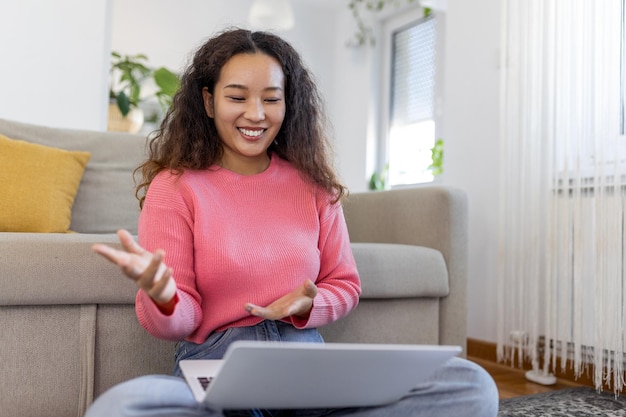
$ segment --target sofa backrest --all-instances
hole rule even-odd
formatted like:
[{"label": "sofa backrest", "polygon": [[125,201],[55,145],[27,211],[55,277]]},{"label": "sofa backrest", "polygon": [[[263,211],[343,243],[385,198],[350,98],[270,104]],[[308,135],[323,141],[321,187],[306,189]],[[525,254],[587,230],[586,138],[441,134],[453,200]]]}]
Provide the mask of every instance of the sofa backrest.
[{"label": "sofa backrest", "polygon": [[139,210],[138,201],[135,197],[135,186],[133,178],[133,171],[146,158],[146,138],[142,136],[115,132],[104,132],[51,128],[0,119],[0,133],[10,138],[68,150],[90,151],[91,157],[86,167],[72,210],[71,230],[83,233],[112,233],[121,228],[127,229],[136,235]]}]

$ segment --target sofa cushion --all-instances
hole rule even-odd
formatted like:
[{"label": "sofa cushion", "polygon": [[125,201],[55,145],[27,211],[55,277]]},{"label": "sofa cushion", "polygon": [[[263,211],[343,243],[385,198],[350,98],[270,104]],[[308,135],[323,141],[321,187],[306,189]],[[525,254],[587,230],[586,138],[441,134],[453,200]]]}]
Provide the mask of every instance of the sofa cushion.
[{"label": "sofa cushion", "polygon": [[68,150],[86,151],[91,153],[91,158],[86,167],[72,210],[71,230],[83,233],[112,233],[121,228],[127,229],[133,233],[137,232],[137,221],[139,213],[139,205],[135,195],[135,186],[133,178],[133,171],[145,159],[146,139],[142,136],[123,133],[101,132],[53,128],[22,123],[0,119],[0,133],[11,138]]},{"label": "sofa cushion", "polygon": [[[443,255],[439,251],[425,247],[409,245],[381,243],[359,243],[353,242],[351,245],[362,283],[362,298],[380,298],[443,297],[449,295],[448,273]],[[394,279],[384,279],[392,275]]]},{"label": "sofa cushion", "polygon": [[2,186],[0,193],[0,231],[7,232],[58,233],[66,233],[70,227],[72,207],[86,165],[91,153],[70,151],[12,139],[0,134],[0,182]]}]

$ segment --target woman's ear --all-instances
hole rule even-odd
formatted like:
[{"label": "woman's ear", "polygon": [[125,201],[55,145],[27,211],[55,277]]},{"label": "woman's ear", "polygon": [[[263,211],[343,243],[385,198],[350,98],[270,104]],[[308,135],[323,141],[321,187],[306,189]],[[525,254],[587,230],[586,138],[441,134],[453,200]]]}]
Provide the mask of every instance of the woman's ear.
[{"label": "woman's ear", "polygon": [[213,95],[208,91],[208,87],[204,87],[202,90],[203,100],[206,113],[210,118],[214,118],[214,112]]}]

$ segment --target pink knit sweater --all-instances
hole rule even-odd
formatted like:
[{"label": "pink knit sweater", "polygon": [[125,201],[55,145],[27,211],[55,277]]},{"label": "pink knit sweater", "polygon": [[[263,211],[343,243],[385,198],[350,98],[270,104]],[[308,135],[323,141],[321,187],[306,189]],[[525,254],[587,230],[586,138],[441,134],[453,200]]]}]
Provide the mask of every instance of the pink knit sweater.
[{"label": "pink knit sweater", "polygon": [[139,220],[139,243],[148,250],[153,251],[159,248],[165,250],[165,263],[171,268],[178,287],[178,302],[171,316],[163,314],[142,289],[137,293],[136,312],[141,325],[155,337],[171,340],[185,339],[197,343],[203,343],[210,333],[232,327],[256,325],[263,319],[250,315],[243,307],[247,302],[265,306],[301,285],[308,278],[316,283],[318,291],[308,320],[292,316],[286,320],[298,328],[315,328],[334,321],[346,315],[357,305],[360,292],[360,283],[341,206],[330,202],[330,196],[304,179],[290,163],[273,155],[268,170],[256,175],[243,176],[214,165],[206,170],[187,170],[179,177],[163,171],[151,182]]}]

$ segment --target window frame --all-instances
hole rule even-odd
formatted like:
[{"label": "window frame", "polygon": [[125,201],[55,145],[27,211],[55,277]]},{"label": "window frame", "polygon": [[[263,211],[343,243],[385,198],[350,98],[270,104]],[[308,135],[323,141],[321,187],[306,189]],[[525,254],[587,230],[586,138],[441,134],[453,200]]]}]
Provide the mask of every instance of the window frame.
[{"label": "window frame", "polygon": [[[381,62],[379,87],[380,101],[377,109],[379,117],[379,126],[378,139],[376,145],[376,173],[387,172],[385,168],[389,161],[389,135],[391,124],[390,104],[392,77],[392,49],[393,36],[395,32],[413,24],[424,17],[424,9],[418,5],[417,7],[390,16],[382,21],[380,35],[381,43],[380,54]],[[437,23],[436,58],[434,105],[435,139],[442,137],[443,128],[442,123],[443,77],[445,18],[445,13],[432,10],[431,13],[436,14]],[[439,181],[440,176],[436,176],[432,182],[394,185],[386,188],[405,188],[432,184]],[[388,173],[385,179],[388,183]]]}]

